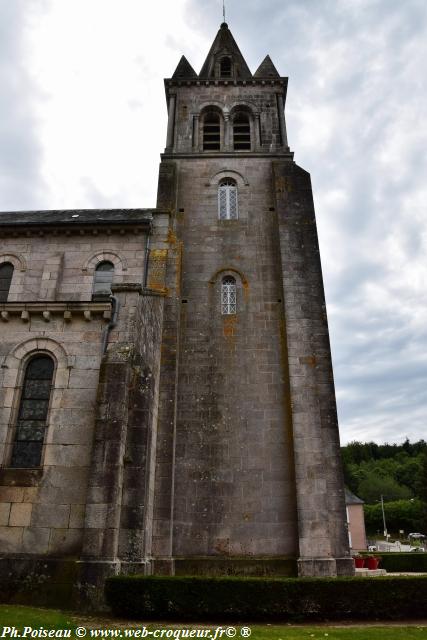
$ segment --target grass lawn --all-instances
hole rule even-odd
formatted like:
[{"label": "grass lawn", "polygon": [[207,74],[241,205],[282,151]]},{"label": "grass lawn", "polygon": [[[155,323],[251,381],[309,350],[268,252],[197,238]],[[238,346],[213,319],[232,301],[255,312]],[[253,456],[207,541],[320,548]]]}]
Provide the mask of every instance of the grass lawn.
[{"label": "grass lawn", "polygon": [[[321,640],[427,640],[427,621],[407,625],[344,625],[314,625],[242,624],[202,624],[194,625],[187,623],[177,624],[130,622],[108,618],[97,618],[60,611],[11,605],[0,605],[0,638],[38,638],[43,636],[31,634],[28,630],[24,636],[24,627],[31,627],[35,630],[41,628],[71,630],[71,639],[78,638],[74,631],[78,626],[87,628],[85,638],[131,638],[131,634],[126,634],[126,630],[139,629],[145,626],[150,630],[160,629],[171,630],[194,628],[199,629],[212,629],[212,640],[215,634],[215,629],[222,626],[223,629],[236,628],[235,640],[244,640],[240,632],[243,627],[249,627],[251,631],[250,640],[308,640],[312,639]],[[20,636],[14,635],[6,627],[15,627]],[[111,630],[109,633],[99,634],[98,629]],[[233,636],[223,634],[220,640],[226,640]],[[146,636],[150,640],[153,636]]]}]

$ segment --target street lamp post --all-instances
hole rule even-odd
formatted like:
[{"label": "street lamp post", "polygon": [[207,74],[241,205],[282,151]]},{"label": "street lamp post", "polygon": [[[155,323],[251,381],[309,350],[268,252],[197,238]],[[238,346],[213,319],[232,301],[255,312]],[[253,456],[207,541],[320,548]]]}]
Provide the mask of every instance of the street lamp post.
[{"label": "street lamp post", "polygon": [[381,493],[381,500],[382,514],[383,520],[384,536],[386,539],[387,541],[388,537],[386,522],[385,516],[384,505],[383,495]]}]

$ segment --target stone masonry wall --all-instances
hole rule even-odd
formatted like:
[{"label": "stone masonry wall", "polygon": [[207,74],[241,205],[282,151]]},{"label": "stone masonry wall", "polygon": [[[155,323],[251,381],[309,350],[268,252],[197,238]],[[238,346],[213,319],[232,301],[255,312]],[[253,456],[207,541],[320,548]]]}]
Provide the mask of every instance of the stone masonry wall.
[{"label": "stone masonry wall", "polygon": [[[45,232],[43,236],[2,238],[0,258],[13,262],[15,269],[8,301],[4,306],[0,350],[0,456],[2,467],[0,471],[0,544],[4,553],[47,554],[57,556],[78,555],[82,546],[89,475],[93,465],[93,442],[99,377],[104,339],[111,312],[110,303],[91,303],[93,275],[96,264],[103,260],[111,260],[115,266],[114,283],[138,282],[140,288],[143,281],[146,237],[144,233],[107,233],[100,229],[96,233],[90,232],[68,234]],[[41,469],[31,470],[9,469],[8,465],[24,367],[27,358],[38,349],[53,355],[56,365]],[[132,328],[132,339],[145,363],[140,369],[148,368],[156,380],[151,392],[155,397],[158,381],[158,365],[154,354],[159,352],[158,335],[161,318],[160,299],[155,295],[146,299],[139,305],[137,322]],[[154,233],[151,240],[153,251],[163,250],[163,240],[167,230],[167,214],[159,214],[154,221]],[[113,344],[125,337],[117,329],[110,332],[109,343]],[[150,403],[148,422],[155,420],[156,404]]]},{"label": "stone masonry wall", "polygon": [[142,282],[145,252],[145,234],[127,234],[123,236],[118,233],[107,234],[100,229],[95,235],[90,231],[85,231],[83,235],[72,233],[72,235],[45,233],[41,236],[34,234],[28,237],[2,238],[0,249],[0,260],[5,256],[11,256],[15,269],[9,294],[8,301],[33,300],[82,301],[91,300],[94,270],[96,265],[103,260],[110,260],[115,266],[114,282]]},{"label": "stone masonry wall", "polygon": [[[194,159],[177,161],[178,173],[176,235],[183,247],[176,435],[170,420],[169,442],[177,444],[170,462],[174,471],[173,524],[173,556],[297,555],[295,488],[293,474],[292,439],[288,408],[282,297],[279,249],[277,241],[277,219],[273,207],[271,160],[247,158]],[[218,171],[234,177],[238,183],[239,219],[235,221],[218,221],[217,198],[219,178],[211,179]],[[233,274],[238,282],[238,313],[234,316],[222,316],[220,309],[220,284],[223,274]],[[164,458],[159,468],[161,474],[167,463]],[[161,505],[162,495],[156,495],[156,502]]]},{"label": "stone masonry wall", "polygon": [[[70,321],[64,320],[63,315],[53,316],[49,324],[36,315],[27,323],[17,316],[2,324],[0,389],[1,417],[0,436],[1,456],[3,468],[0,472],[0,544],[4,553],[31,553],[65,555],[78,553],[81,544],[86,497],[88,473],[90,469],[95,407],[101,354],[102,336],[107,322],[100,313],[87,322],[80,313]],[[19,402],[24,363],[29,356],[39,349],[55,357],[56,365],[43,458],[43,473],[24,474],[25,470],[7,469],[13,433],[13,427]]]},{"label": "stone masonry wall", "polygon": [[337,415],[327,320],[311,184],[309,174],[293,163],[276,161],[273,165],[275,198],[278,212],[281,263],[285,300],[286,331],[289,354],[290,388],[292,404],[300,557],[302,575],[352,573],[352,561],[348,558],[349,552],[345,513],[344,486],[340,453]]}]

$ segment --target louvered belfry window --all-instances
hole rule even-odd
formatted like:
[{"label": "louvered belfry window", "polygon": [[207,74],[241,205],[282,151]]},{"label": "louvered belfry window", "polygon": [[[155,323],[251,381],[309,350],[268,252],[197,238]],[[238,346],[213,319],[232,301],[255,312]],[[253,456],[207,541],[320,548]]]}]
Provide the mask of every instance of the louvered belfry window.
[{"label": "louvered belfry window", "polygon": [[93,298],[105,298],[111,296],[111,286],[114,274],[114,265],[108,261],[104,261],[99,263],[95,271],[93,289]]},{"label": "louvered belfry window", "polygon": [[220,73],[221,77],[231,77],[232,73],[232,67],[231,58],[229,57],[225,57],[221,59],[220,64]]},{"label": "louvered belfry window", "polygon": [[229,178],[220,182],[218,190],[218,209],[219,219],[226,220],[238,219],[238,209],[237,186],[235,182]]},{"label": "louvered belfry window", "polygon": [[240,112],[236,114],[236,115],[233,121],[233,140],[234,150],[251,150],[251,142],[250,125],[248,113]]},{"label": "louvered belfry window", "polygon": [[7,302],[10,287],[13,275],[14,269],[13,264],[6,262],[0,265],[0,302]]},{"label": "louvered belfry window", "polygon": [[19,407],[11,461],[10,466],[16,468],[32,468],[39,467],[41,463],[42,451],[45,435],[54,368],[53,359],[43,354],[32,357],[26,368]]},{"label": "louvered belfry window", "polygon": [[209,151],[210,150],[220,150],[220,118],[219,114],[213,111],[207,113],[204,119],[203,124],[203,150]]},{"label": "louvered belfry window", "polygon": [[237,300],[236,281],[234,277],[230,276],[227,276],[223,278],[221,286],[221,313],[224,315],[229,315],[236,314],[237,310]]}]

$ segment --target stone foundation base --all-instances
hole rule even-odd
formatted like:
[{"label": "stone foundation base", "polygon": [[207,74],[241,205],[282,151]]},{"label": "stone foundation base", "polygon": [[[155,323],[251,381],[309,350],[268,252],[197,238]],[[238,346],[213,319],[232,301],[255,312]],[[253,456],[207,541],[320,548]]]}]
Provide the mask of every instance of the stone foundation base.
[{"label": "stone foundation base", "polygon": [[104,582],[109,577],[121,573],[150,575],[152,571],[150,561],[135,562],[115,561],[91,561],[71,559],[39,558],[28,556],[9,556],[0,558],[0,602],[7,603],[57,607],[68,609],[94,610],[101,611],[106,609],[104,601]]},{"label": "stone foundation base", "polygon": [[350,576],[354,576],[354,560],[350,557],[346,557],[344,558],[299,558],[297,563],[298,567],[298,577],[327,577]]},{"label": "stone foundation base", "polygon": [[79,570],[75,559],[36,558],[29,556],[7,556],[0,559],[0,601],[4,603],[23,604],[38,606],[46,606],[66,608],[73,608],[75,604],[75,586],[79,581]]},{"label": "stone foundation base", "polygon": [[296,558],[282,557],[242,557],[202,556],[200,557],[190,557],[156,558],[152,560],[153,575],[177,575],[226,576],[257,576],[261,577],[276,576],[284,576],[289,577],[297,575]]},{"label": "stone foundation base", "polygon": [[71,559],[37,558],[29,556],[9,556],[0,558],[0,602],[76,609],[101,611],[105,609],[104,598],[104,583],[108,577],[119,574],[165,575],[236,576],[250,576],[269,577],[273,576],[294,577],[298,574],[302,577],[332,577],[343,575],[354,575],[354,564],[352,558],[302,558],[298,560],[288,557],[252,557],[240,558],[211,556],[207,557],[184,557],[148,559],[140,562],[110,561],[92,561]]}]

